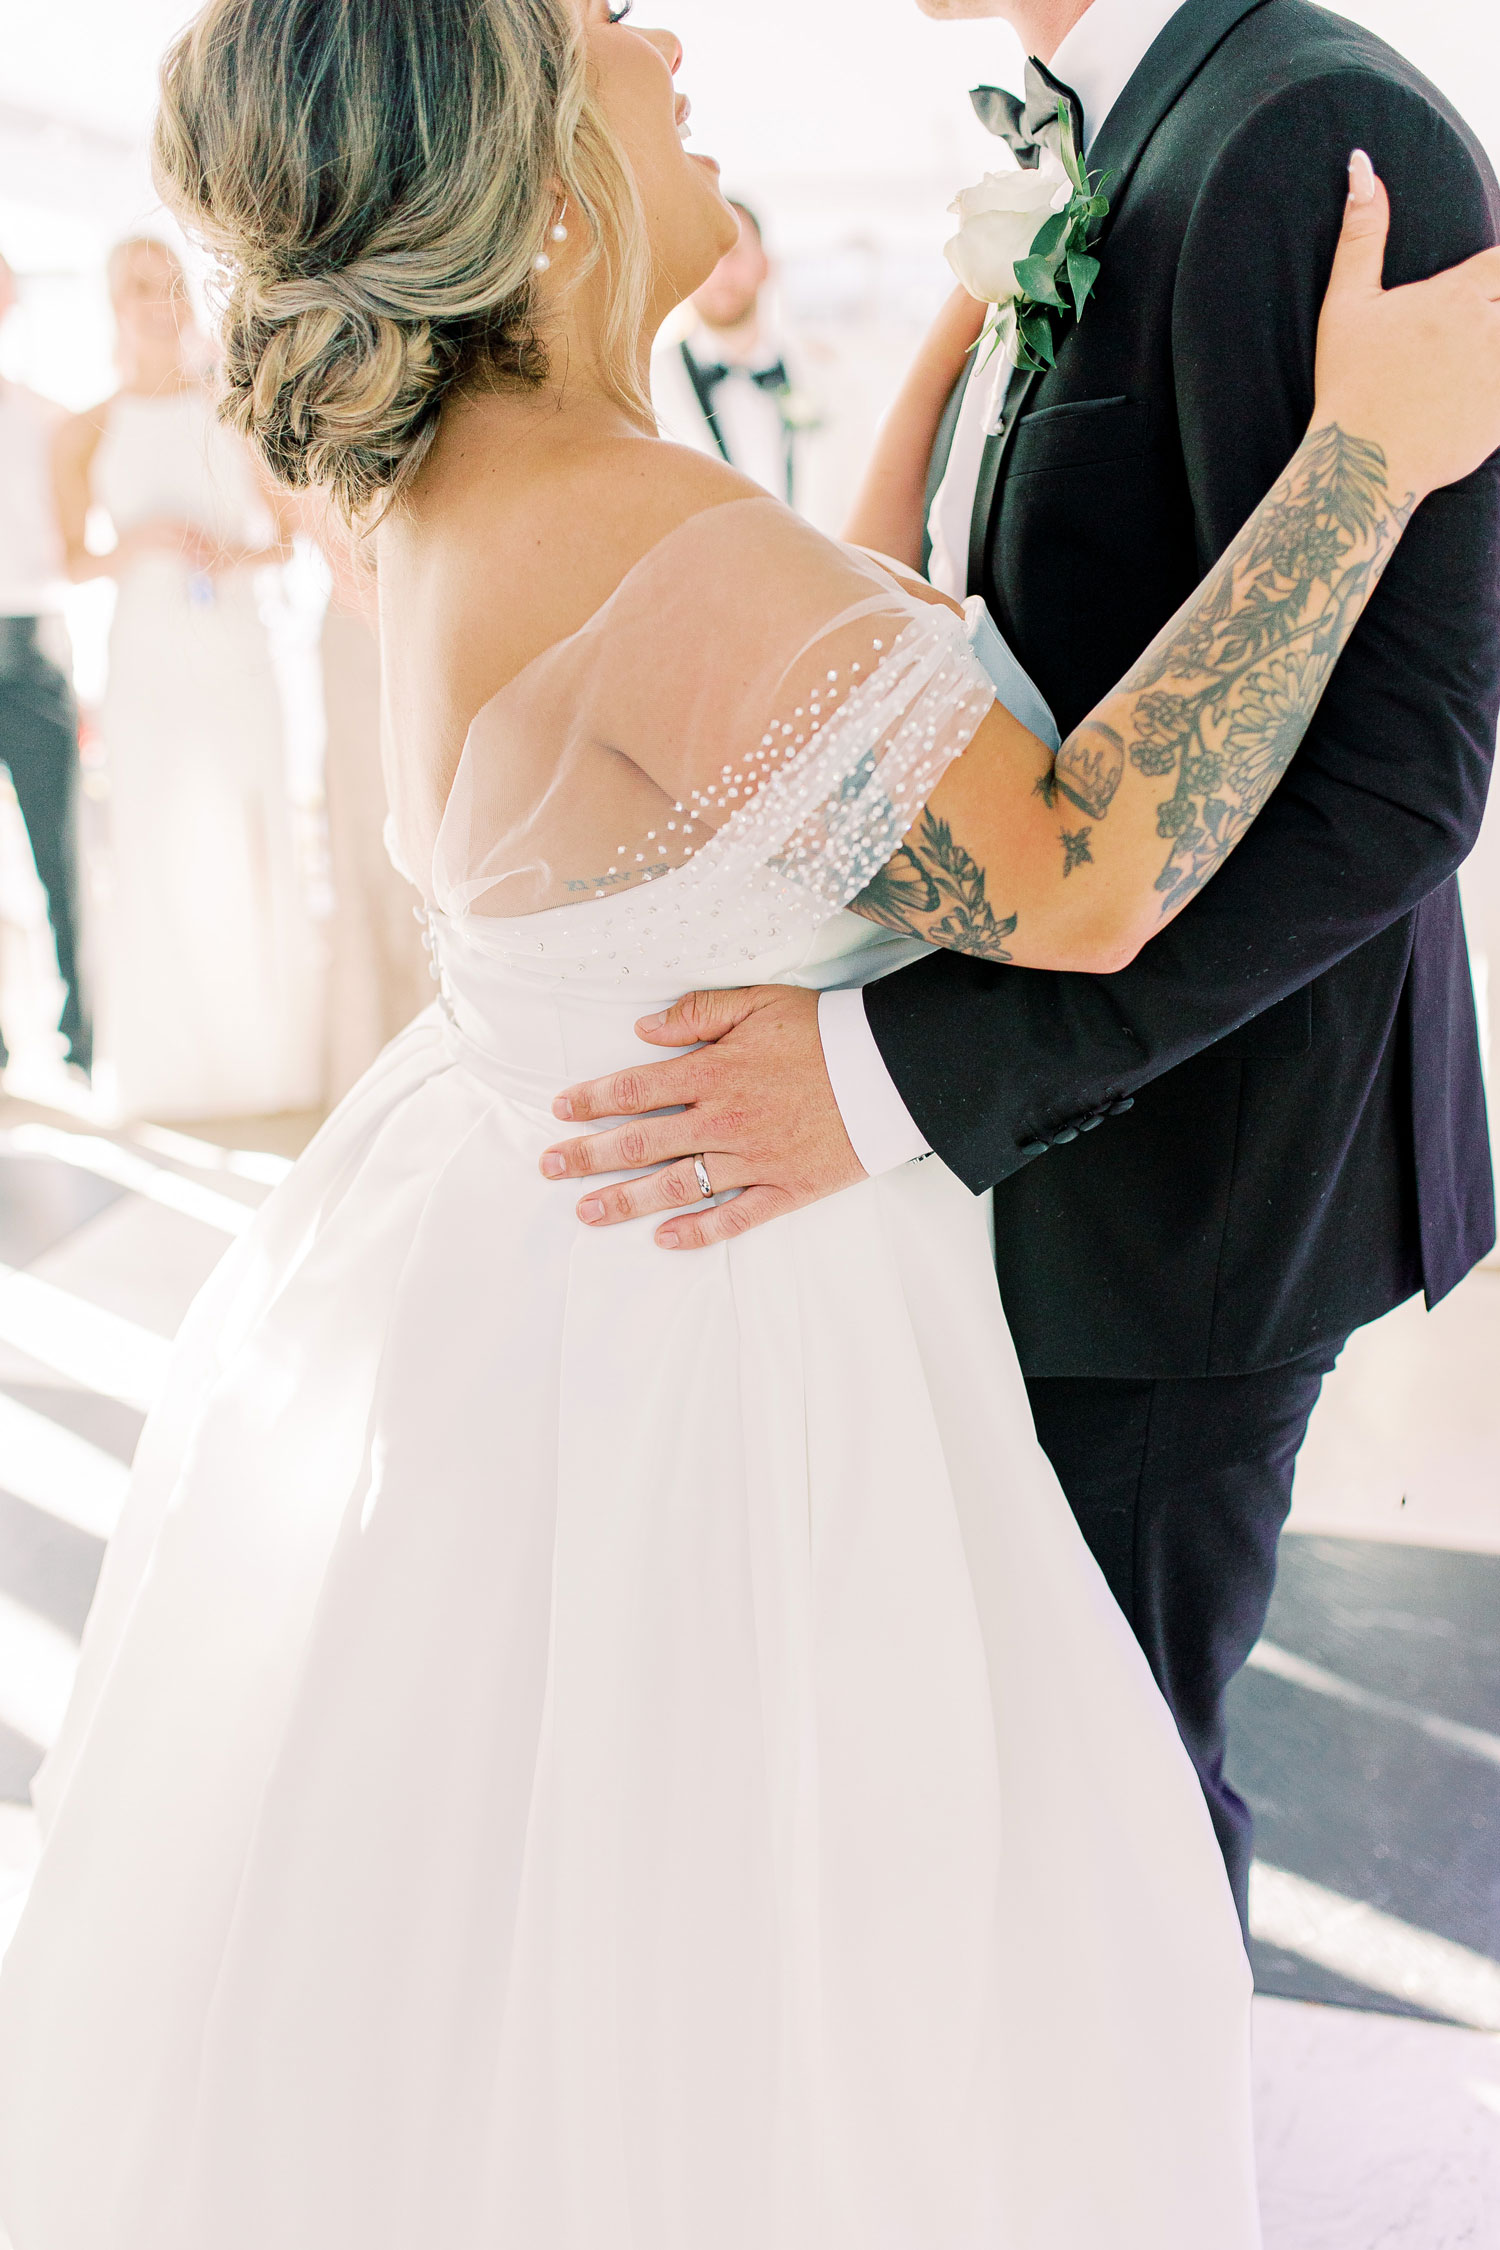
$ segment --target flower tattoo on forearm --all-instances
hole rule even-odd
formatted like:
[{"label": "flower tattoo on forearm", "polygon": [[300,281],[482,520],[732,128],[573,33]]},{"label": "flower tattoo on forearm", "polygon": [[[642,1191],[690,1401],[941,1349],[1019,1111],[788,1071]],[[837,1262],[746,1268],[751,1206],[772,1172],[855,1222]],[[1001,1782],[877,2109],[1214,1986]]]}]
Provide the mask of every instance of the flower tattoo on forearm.
[{"label": "flower tattoo on forearm", "polygon": [[1014,959],[1004,944],[1017,927],[1017,915],[997,916],[987,897],[985,870],[953,836],[950,826],[925,808],[915,828],[892,858],[854,902],[861,914],[892,929],[922,935],[934,943],[1002,964]]},{"label": "flower tattoo on forearm", "polygon": [[[1106,864],[1109,817],[1128,778],[1169,786],[1155,801],[1155,829],[1168,850],[1154,881],[1163,919],[1177,912],[1219,867],[1260,811],[1300,745],[1331,673],[1412,512],[1414,499],[1391,497],[1383,449],[1330,423],[1313,433],[1237,539],[1119,687],[1066,740],[1034,785],[1045,806],[1058,814],[1063,879]],[[984,863],[928,811],[895,857],[853,904],[872,920],[993,961],[1007,962],[1018,915],[998,916],[988,902]]]},{"label": "flower tattoo on forearm", "polygon": [[[1297,750],[1343,647],[1412,512],[1413,499],[1392,500],[1382,448],[1329,424],[1313,434],[1259,512],[1219,561],[1187,616],[1165,633],[1122,685],[1135,698],[1126,747],[1131,764],[1142,776],[1174,779],[1158,808],[1158,832],[1169,848],[1156,884],[1164,915],[1173,912],[1210,877],[1258,814]],[[1059,753],[1059,774],[1073,747]],[[1076,739],[1103,731],[1085,726]]]}]

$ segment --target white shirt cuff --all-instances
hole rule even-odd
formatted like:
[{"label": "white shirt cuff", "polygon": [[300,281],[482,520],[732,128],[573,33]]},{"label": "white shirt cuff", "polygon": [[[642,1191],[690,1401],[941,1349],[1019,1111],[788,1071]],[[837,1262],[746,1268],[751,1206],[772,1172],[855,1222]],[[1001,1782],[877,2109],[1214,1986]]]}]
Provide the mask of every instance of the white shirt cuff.
[{"label": "white shirt cuff", "polygon": [[824,991],[819,999],[818,1021],[824,1059],[834,1097],[851,1144],[866,1173],[873,1177],[930,1152],[929,1144],[914,1122],[891,1078],[869,1026],[861,987]]}]

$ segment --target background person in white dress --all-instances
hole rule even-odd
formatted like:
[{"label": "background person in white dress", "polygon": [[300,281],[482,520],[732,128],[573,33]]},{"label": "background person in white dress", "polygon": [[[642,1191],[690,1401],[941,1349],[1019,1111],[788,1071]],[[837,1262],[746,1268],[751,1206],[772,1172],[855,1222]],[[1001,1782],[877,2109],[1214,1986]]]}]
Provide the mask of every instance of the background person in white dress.
[{"label": "background person in white dress", "polygon": [[[57,441],[58,500],[73,578],[112,577],[117,589],[101,723],[109,790],[108,892],[99,900],[99,1058],[104,1096],[117,1115],[185,1120],[315,1107],[320,1091],[318,973],[296,871],[284,757],[283,713],[254,573],[285,558],[286,544],[243,445],[219,425],[181,265],[167,244],[144,238],[119,245],[109,263],[122,385],[108,401],[69,420]],[[103,554],[88,544],[90,511],[107,516],[116,544]]]},{"label": "background person in white dress", "polygon": [[691,300],[692,320],[673,319],[652,357],[652,395],[665,435],[728,463],[813,520],[818,520],[817,441],[825,410],[808,383],[801,355],[785,336],[770,311],[772,272],[760,221],[747,204],[730,201],[739,224],[738,238]]},{"label": "background person in white dress", "polygon": [[[52,479],[52,449],[66,411],[54,402],[0,374],[0,758],[9,770],[43,889],[64,992],[59,1026],[71,1061],[86,1071],[91,1060],[91,1035],[80,983],[79,877],[76,830],[77,718],[68,671],[70,653],[61,612],[64,560]],[[0,325],[18,302],[15,280],[8,262],[0,255]]]}]

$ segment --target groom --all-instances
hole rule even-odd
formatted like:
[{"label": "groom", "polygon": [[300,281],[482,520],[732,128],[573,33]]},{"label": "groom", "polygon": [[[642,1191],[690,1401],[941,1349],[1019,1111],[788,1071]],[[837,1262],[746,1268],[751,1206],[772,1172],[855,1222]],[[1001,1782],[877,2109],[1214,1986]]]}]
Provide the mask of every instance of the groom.
[{"label": "groom", "polygon": [[[571,1091],[565,1113],[581,1121],[687,1105],[679,1113],[566,1144],[572,1175],[701,1154],[716,1188],[744,1187],[738,1200],[671,1223],[681,1248],[715,1240],[933,1149],[975,1190],[994,1184],[997,1269],[1039,1432],[1090,1547],[1141,1642],[1197,1768],[1245,1920],[1251,1821],[1224,1774],[1225,1692],[1264,1624],[1296,1456],[1322,1382],[1350,1332],[1422,1289],[1434,1305],[1492,1245],[1494,1214],[1475,1020],[1455,876],[1479,829],[1500,706],[1500,460],[1424,504],[1353,639],[1287,778],[1228,866],[1125,972],[1103,979],[1019,970],[941,952],[859,993],[814,997],[777,988],[695,996],[647,1036],[664,1046],[711,1041],[696,1054]],[[1293,453],[1310,416],[1316,319],[1342,212],[1348,153],[1366,148],[1392,194],[1388,285],[1432,273],[1498,238],[1500,190],[1466,126],[1413,69],[1369,34],[1298,0],[921,0],[933,16],[1004,15],[1034,54],[1023,106],[981,96],[980,112],[1022,146],[1069,108],[1109,199],[1096,296],[1058,343],[1056,369],[1012,379],[997,431],[990,379],[974,375],[951,400],[929,481],[931,572],[950,592],[980,592],[1067,732],[1121,675],[1218,557]],[[668,1207],[650,1175],[605,1197],[598,1224]]]}]

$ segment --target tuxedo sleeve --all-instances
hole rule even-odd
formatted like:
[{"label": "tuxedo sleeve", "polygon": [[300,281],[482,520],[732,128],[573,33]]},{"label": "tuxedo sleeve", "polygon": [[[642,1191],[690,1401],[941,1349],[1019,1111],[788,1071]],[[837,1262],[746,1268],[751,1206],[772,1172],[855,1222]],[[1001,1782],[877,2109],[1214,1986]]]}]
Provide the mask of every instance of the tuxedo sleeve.
[{"label": "tuxedo sleeve", "polygon": [[[1500,702],[1500,456],[1464,483],[1433,494],[1417,512],[1333,678],[1297,757],[1257,823],[1224,868],[1124,972],[1099,978],[990,965],[953,954],[935,955],[867,990],[868,1021],[896,1087],[929,1143],[974,1189],[1003,1180],[1054,1141],[1100,1121],[1121,1100],[1311,981],[1410,911],[1454,873],[1474,844],[1483,811]],[[1496,240],[1497,193],[1482,154],[1420,89],[1360,66],[1267,94],[1228,141],[1200,189],[1184,239],[1173,305],[1173,385],[1200,572],[1209,570],[1293,454],[1310,420],[1317,318],[1342,215],[1347,152],[1367,148],[1392,195],[1386,286],[1421,278]]]}]

